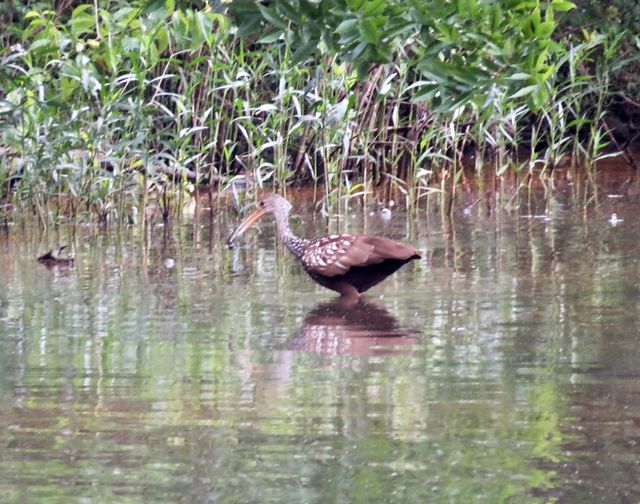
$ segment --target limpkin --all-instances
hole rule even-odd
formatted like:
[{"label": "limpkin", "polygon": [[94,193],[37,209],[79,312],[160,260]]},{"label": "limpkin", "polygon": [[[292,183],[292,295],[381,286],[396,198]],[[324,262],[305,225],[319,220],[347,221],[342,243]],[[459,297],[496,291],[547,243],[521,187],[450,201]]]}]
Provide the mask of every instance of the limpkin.
[{"label": "limpkin", "polygon": [[275,217],[278,237],[301,263],[309,276],[322,286],[337,292],[346,297],[355,297],[379,283],[409,261],[421,258],[413,246],[382,237],[360,234],[335,234],[309,239],[296,236],[290,229],[288,217],[292,206],[287,200],[277,194],[269,193],[260,199],[257,209],[240,223],[227,242],[229,246],[260,218],[267,214],[271,214]]}]

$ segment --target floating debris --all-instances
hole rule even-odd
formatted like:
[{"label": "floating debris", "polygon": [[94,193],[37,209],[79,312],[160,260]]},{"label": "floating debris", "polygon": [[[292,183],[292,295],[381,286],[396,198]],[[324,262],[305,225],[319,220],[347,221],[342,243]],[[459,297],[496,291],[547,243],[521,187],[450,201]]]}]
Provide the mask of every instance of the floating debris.
[{"label": "floating debris", "polygon": [[611,226],[615,227],[616,226],[620,223],[624,221],[624,219],[619,218],[616,213],[612,213],[608,220]]},{"label": "floating debris", "polygon": [[552,219],[550,215],[544,214],[536,214],[538,215],[532,214],[528,214],[520,216],[520,218],[527,219],[533,219],[547,221],[551,221]]},{"label": "floating debris", "polygon": [[37,261],[46,266],[72,266],[74,263],[74,257],[62,258],[59,256],[63,249],[68,248],[64,245],[59,247],[51,249],[46,253],[37,258]]}]

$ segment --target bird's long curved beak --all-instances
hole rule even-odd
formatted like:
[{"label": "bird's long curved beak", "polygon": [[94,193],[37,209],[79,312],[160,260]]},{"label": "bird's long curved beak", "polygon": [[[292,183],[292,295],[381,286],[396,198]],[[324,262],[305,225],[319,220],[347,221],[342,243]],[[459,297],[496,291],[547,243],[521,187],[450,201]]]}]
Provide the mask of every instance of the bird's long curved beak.
[{"label": "bird's long curved beak", "polygon": [[246,218],[244,219],[227,240],[227,244],[230,248],[232,246],[234,241],[238,238],[258,220],[263,216],[264,216],[266,212],[260,208],[259,208]]}]

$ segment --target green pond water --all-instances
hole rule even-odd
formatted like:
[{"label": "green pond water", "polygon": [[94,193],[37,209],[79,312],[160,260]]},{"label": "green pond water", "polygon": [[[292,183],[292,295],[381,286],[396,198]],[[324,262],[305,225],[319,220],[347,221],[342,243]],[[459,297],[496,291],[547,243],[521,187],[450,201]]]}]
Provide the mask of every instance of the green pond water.
[{"label": "green pond water", "polygon": [[[230,251],[223,242],[238,217],[221,211],[211,223],[207,212],[167,228],[104,230],[94,227],[49,231],[13,224],[0,240],[0,501],[9,503],[54,502],[370,503],[377,502],[639,502],[640,494],[640,199],[631,195],[602,192],[598,205],[577,206],[569,188],[550,201],[528,199],[498,213],[483,203],[457,208],[450,220],[431,213],[410,218],[395,208],[389,221],[381,220],[372,206],[329,220],[297,204],[293,227],[308,236],[344,230],[374,233],[414,243],[424,255],[369,292],[360,306],[334,304],[335,294],[316,285],[275,239],[273,222],[263,221]],[[53,245],[70,242],[77,262],[74,268],[45,268],[34,259]],[[620,221],[608,221],[614,211]]]}]

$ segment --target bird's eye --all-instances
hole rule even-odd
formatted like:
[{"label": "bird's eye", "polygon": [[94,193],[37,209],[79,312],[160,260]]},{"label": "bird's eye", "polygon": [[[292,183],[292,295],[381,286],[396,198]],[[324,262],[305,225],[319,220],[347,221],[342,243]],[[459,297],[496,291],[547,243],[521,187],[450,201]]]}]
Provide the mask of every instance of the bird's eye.
[{"label": "bird's eye", "polygon": [[260,207],[264,207],[265,206],[265,202],[264,201],[260,201],[259,204]]}]

